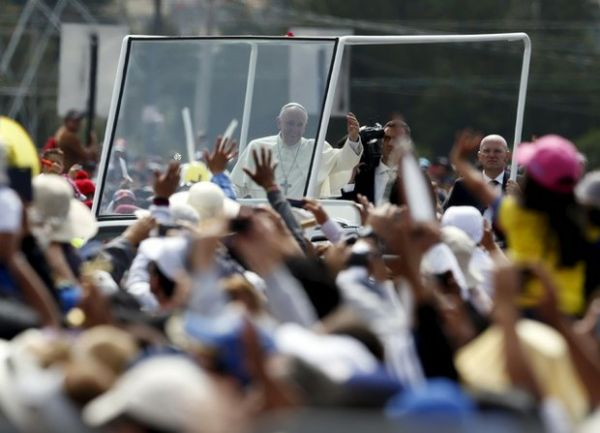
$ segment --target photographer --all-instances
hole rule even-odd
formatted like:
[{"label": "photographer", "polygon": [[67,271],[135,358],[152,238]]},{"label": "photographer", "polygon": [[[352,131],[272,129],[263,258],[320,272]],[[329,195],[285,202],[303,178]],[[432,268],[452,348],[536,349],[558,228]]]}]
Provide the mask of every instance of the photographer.
[{"label": "photographer", "polygon": [[375,127],[361,128],[361,141],[366,144],[362,160],[353,170],[353,176],[348,184],[342,188],[342,199],[357,201],[357,195],[360,194],[368,198],[368,200],[376,205],[380,205],[388,200],[390,190],[397,173],[398,153],[395,146],[400,137],[410,137],[410,128],[403,120],[394,120],[386,123],[383,129],[378,123]]}]

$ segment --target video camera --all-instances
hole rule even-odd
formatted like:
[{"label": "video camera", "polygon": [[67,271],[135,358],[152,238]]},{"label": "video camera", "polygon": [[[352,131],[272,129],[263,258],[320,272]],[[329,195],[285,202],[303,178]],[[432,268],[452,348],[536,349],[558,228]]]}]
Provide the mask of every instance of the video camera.
[{"label": "video camera", "polygon": [[376,143],[380,139],[384,138],[384,128],[381,124],[377,123],[372,126],[362,126],[359,131],[360,138],[363,145],[371,145]]}]

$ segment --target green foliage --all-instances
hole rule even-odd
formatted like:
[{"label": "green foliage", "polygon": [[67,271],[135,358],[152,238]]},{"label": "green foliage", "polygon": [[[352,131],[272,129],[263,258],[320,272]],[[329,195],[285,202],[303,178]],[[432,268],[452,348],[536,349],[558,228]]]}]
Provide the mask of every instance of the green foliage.
[{"label": "green foliage", "polygon": [[600,128],[596,128],[590,130],[585,134],[577,139],[575,143],[580,151],[587,157],[587,170],[596,170],[600,169]]},{"label": "green foliage", "polygon": [[[523,138],[556,132],[569,138],[580,137],[591,140],[584,149],[590,161],[595,160],[593,139],[600,116],[599,84],[597,77],[600,66],[599,6],[597,2],[589,0],[418,0],[396,1],[370,0],[367,7],[362,0],[292,0],[292,4],[299,13],[316,13],[315,26],[335,25],[334,17],[344,17],[341,27],[353,26],[356,34],[465,33],[527,32],[531,38],[533,48],[524,124]],[[517,43],[509,47],[496,45],[475,47],[434,49],[430,47],[396,49],[352,49],[351,109],[367,121],[385,121],[391,112],[401,111],[411,124],[417,143],[425,153],[446,154],[455,131],[468,125],[486,132],[498,132],[511,139],[515,123],[517,91],[522,49]]]}]

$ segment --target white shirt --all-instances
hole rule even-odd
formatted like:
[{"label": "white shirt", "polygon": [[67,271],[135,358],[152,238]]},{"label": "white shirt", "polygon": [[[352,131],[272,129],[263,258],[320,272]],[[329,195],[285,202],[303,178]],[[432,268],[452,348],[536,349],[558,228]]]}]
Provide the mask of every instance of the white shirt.
[{"label": "white shirt", "polygon": [[415,386],[423,383],[424,376],[415,346],[411,327],[409,310],[399,297],[399,292],[389,280],[382,284],[377,284],[375,289],[367,287],[365,282],[368,278],[368,271],[361,267],[351,267],[340,272],[337,277],[336,281],[345,304],[351,308],[359,317],[366,322],[379,338],[385,349],[385,363],[389,372],[407,386]]},{"label": "white shirt", "polygon": [[379,165],[375,168],[374,187],[374,203],[376,207],[384,203],[389,201],[389,197],[385,196],[387,185],[396,178],[397,174],[397,168],[391,168],[386,165],[381,159]]},{"label": "white shirt", "polygon": [[[486,175],[487,174],[483,171],[483,177],[486,183],[490,184],[490,182],[494,180],[498,183],[494,187],[497,193],[502,194],[502,187],[504,179],[505,171],[502,171],[498,176],[493,179]],[[483,212],[483,216],[491,225],[493,217],[493,210],[489,207]]]},{"label": "white shirt", "polygon": [[15,191],[5,186],[0,186],[0,209],[2,209],[2,214],[0,218],[0,233],[17,233],[21,230],[22,216],[22,204],[19,197]]}]

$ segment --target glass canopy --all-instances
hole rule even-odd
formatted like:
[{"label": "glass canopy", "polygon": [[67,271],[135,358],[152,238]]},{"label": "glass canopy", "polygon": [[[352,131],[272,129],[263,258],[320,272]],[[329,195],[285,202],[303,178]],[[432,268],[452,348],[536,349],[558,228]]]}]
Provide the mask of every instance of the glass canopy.
[{"label": "glass canopy", "polygon": [[[245,162],[244,150],[249,142],[260,137],[276,136],[279,132],[278,117],[283,106],[293,102],[301,105],[307,116],[302,136],[311,144],[300,149],[309,154],[297,155],[294,180],[299,186],[301,196],[307,189],[313,153],[337,39],[267,38],[160,38],[130,37],[125,40],[121,81],[117,78],[116,98],[113,102],[113,121],[109,120],[102,167],[100,174],[101,195],[97,208],[97,216],[132,214],[136,209],[148,207],[154,169],[164,169],[173,158],[182,161],[184,180],[191,182],[206,179],[208,175],[201,161],[202,150],[213,148],[217,136],[230,132],[239,145],[241,165]],[[251,187],[248,192],[238,191],[241,197],[258,197]],[[278,178],[283,184],[283,178],[278,172]]]},{"label": "glass canopy", "polygon": [[[513,151],[521,139],[531,48],[529,38],[523,33],[480,35],[347,36],[336,38],[236,37],[196,37],[172,38],[129,36],[124,40],[102,152],[94,209],[101,224],[112,225],[150,204],[154,170],[163,170],[174,158],[183,164],[183,190],[197,180],[210,180],[210,174],[202,162],[202,151],[212,149],[218,135],[228,134],[239,143],[240,156],[229,167],[239,198],[261,199],[262,191],[245,177],[241,169],[253,164],[248,151],[252,144],[271,145],[276,160],[281,160],[276,171],[277,181],[290,198],[303,196],[328,197],[325,185],[329,181],[329,190],[334,191],[330,157],[326,153],[330,150],[326,141],[341,147],[345,130],[344,114],[349,108],[349,95],[344,95],[342,69],[350,76],[356,99],[352,105],[362,123],[386,122],[386,114],[398,108],[414,122],[417,144],[433,149],[438,139],[434,125],[419,124],[421,111],[434,109],[442,123],[453,123],[453,105],[445,103],[444,97],[469,109],[474,98],[490,99],[490,89],[502,118],[483,119],[482,126],[509,128],[514,118]],[[492,69],[470,71],[469,64],[459,60],[474,54],[493,56]],[[385,66],[391,56],[410,60],[390,72]],[[336,172],[335,187],[342,185],[350,176],[350,172]],[[457,60],[441,69],[434,60],[443,57]],[[353,46],[354,69],[342,65],[342,58],[347,61]],[[287,110],[296,116],[282,116],[282,107],[292,103]],[[507,44],[523,44],[522,59],[520,49],[508,48]],[[370,96],[376,95],[376,103],[362,105]],[[468,44],[473,53],[462,50],[462,44]],[[318,175],[328,170],[325,179]],[[476,113],[465,118],[477,118]]]}]

